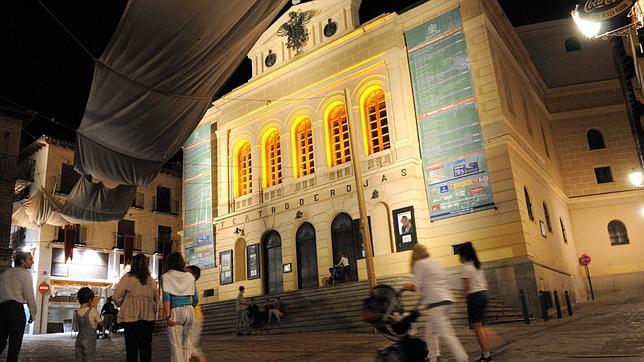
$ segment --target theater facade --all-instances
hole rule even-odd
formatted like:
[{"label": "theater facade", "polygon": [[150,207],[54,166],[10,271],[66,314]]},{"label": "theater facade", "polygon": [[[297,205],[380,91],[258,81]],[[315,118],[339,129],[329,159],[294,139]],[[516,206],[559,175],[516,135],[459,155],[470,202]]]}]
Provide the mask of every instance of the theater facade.
[{"label": "theater facade", "polygon": [[[459,286],[458,261],[453,247],[470,241],[479,252],[493,296],[515,305],[522,289],[535,307],[538,290],[569,291],[578,301],[587,298],[585,275],[577,260],[580,253],[561,159],[570,151],[559,146],[547,104],[549,91],[531,60],[529,53],[496,0],[431,0],[400,13],[384,14],[361,25],[358,18],[359,0],[317,0],[294,6],[263,34],[248,54],[252,64],[252,79],[214,102],[184,149],[184,246],[187,258],[204,268],[199,284],[207,301],[234,299],[241,284],[249,295],[278,294],[299,289],[320,287],[342,252],[348,256],[352,280],[366,280],[365,253],[359,222],[357,191],[364,190],[377,278],[410,274],[410,248],[421,242],[450,272],[454,288]],[[354,182],[352,158],[361,164],[363,183],[360,189]],[[349,142],[355,142],[359,152],[353,155]]]}]

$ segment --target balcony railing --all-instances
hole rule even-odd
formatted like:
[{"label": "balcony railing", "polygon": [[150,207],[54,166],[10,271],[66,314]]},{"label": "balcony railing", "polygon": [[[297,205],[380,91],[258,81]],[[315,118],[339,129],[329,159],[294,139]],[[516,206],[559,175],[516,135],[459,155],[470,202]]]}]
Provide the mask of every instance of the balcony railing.
[{"label": "balcony railing", "polygon": [[140,192],[136,192],[136,194],[132,202],[132,203],[131,207],[134,208],[140,209],[144,209],[144,193]]},{"label": "balcony railing", "polygon": [[153,196],[153,212],[165,213],[174,215],[178,215],[179,209],[179,202],[176,200],[160,200],[155,196]]},{"label": "balcony railing", "polygon": [[114,237],[114,244],[113,249],[124,249],[126,239],[131,238],[133,239],[133,249],[141,251],[142,247],[142,235],[138,234],[132,235],[127,235],[116,232],[113,233]]},{"label": "balcony railing", "polygon": [[87,245],[88,239],[88,235],[89,233],[87,228],[82,226],[76,225],[76,227],[67,226],[67,228],[60,226],[56,227],[56,240],[53,240],[53,242],[65,243],[65,230],[73,230],[75,231],[72,237],[74,238],[74,245]]}]

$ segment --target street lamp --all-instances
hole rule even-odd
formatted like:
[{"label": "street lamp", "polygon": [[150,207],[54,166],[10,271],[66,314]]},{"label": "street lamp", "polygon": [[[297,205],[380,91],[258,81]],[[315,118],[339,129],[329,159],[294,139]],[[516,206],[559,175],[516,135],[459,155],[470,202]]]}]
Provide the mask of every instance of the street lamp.
[{"label": "street lamp", "polygon": [[580,18],[578,10],[578,5],[571,13],[573,20],[579,29],[586,37],[591,38],[597,37],[599,33],[601,27],[601,23],[587,20]]},{"label": "street lamp", "polygon": [[638,188],[643,186],[644,179],[644,175],[641,170],[632,169],[628,176],[629,180],[634,186]]}]

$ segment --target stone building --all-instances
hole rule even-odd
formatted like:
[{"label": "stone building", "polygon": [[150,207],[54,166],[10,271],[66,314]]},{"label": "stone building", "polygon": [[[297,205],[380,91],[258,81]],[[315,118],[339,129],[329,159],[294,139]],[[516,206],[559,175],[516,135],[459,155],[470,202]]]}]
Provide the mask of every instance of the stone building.
[{"label": "stone building", "polygon": [[[362,25],[358,21],[359,0],[318,0],[294,6],[266,31],[247,55],[252,61],[252,79],[215,102],[197,129],[210,129],[211,167],[208,171],[213,191],[208,200],[212,205],[213,242],[216,264],[204,270],[200,285],[209,301],[234,299],[239,285],[245,285],[248,295],[272,294],[319,286],[342,251],[349,257],[353,279],[366,280],[364,249],[356,220],[359,216],[351,156],[361,162],[377,278],[409,273],[410,247],[421,242],[451,272],[453,287],[459,287],[458,260],[453,251],[460,244],[471,241],[482,259],[492,295],[516,306],[520,289],[525,291],[535,314],[538,290],[569,291],[577,300],[587,298],[585,275],[576,258],[587,250],[610,264],[622,259],[612,255],[611,238],[623,243],[612,219],[625,222],[632,250],[641,255],[641,222],[630,209],[643,202],[643,190],[631,190],[624,180],[626,170],[637,165],[635,149],[628,144],[628,126],[616,82],[590,68],[577,84],[564,80],[540,42],[563,48],[566,38],[545,35],[537,40],[531,27],[515,30],[495,0],[433,0],[399,13],[384,14]],[[608,144],[608,150],[587,154],[588,131],[596,126]],[[613,184],[598,184],[593,168],[612,166]],[[292,19],[303,21],[309,38],[289,42],[288,32],[298,28]],[[588,57],[602,54],[601,46],[579,40]],[[638,270],[643,264],[640,258],[621,272]],[[349,139],[358,144],[359,154],[350,154]],[[595,65],[611,75],[608,63]],[[618,270],[603,269],[603,274],[615,274]],[[405,231],[409,219],[414,226]]]},{"label": "stone building", "polygon": [[0,272],[11,266],[11,260],[14,246],[11,240],[11,211],[15,196],[16,184],[19,177],[19,162],[20,140],[23,115],[17,118],[14,112],[7,112],[4,108],[0,113]]},{"label": "stone building", "polygon": [[[65,225],[60,227],[45,224],[39,228],[25,229],[13,227],[15,235],[20,233],[25,250],[30,250],[35,255],[33,268],[35,285],[45,282],[51,286],[51,291],[45,295],[45,301],[37,292],[37,303],[45,309],[33,326],[32,333],[44,333],[61,332],[66,328],[74,310],[79,307],[74,295],[82,285],[92,288],[101,299],[101,304],[113,291],[114,285],[127,270],[124,261],[125,244],[131,239],[134,253],[142,252],[150,258],[150,270],[155,280],[162,272],[162,257],[173,251],[180,250],[179,235],[182,227],[180,210],[181,178],[178,172],[164,169],[152,183],[144,187],[139,186],[131,207],[123,220],[116,222]],[[20,156],[24,160],[33,160],[34,178],[25,196],[32,195],[42,189],[62,203],[80,176],[73,170],[74,144],[47,136],[43,136],[25,148]],[[67,237],[73,244],[73,257],[69,260],[65,259],[64,242]]]}]

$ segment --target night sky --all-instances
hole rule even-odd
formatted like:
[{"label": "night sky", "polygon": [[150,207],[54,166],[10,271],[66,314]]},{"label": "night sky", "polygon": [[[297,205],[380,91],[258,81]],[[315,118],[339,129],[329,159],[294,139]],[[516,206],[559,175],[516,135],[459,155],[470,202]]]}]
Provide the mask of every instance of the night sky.
[{"label": "night sky", "polygon": [[[37,137],[46,134],[70,141],[75,139],[73,131],[80,124],[89,93],[93,71],[93,61],[36,0],[2,1],[0,8],[0,41],[2,52],[0,59],[0,108],[12,107],[16,109],[26,108],[39,114],[26,126],[22,136],[23,145],[31,143]],[[43,4],[62,22],[93,55],[98,58],[111,36],[127,4],[127,0],[42,0]],[[569,16],[572,0],[499,0],[514,26],[556,19]],[[384,12],[400,11],[418,2],[418,0],[363,0],[360,9],[360,19],[364,22]],[[222,95],[250,79],[250,60],[242,63],[229,82],[217,95]],[[46,119],[53,118],[64,127]],[[287,11],[291,2],[282,11]]]}]

